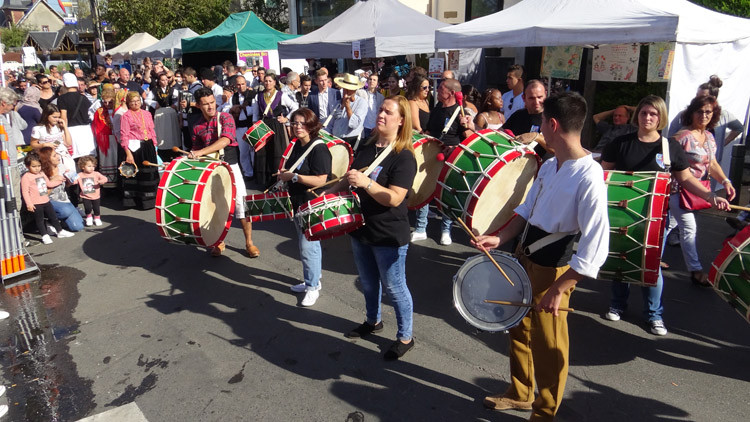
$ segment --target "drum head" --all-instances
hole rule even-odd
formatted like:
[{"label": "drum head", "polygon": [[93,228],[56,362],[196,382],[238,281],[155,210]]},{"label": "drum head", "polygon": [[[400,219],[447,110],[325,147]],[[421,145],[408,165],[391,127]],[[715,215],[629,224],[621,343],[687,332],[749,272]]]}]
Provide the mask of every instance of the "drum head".
[{"label": "drum head", "polygon": [[342,177],[350,168],[352,157],[352,151],[350,146],[343,141],[328,146],[330,152],[332,156],[332,173],[335,178]]},{"label": "drum head", "polygon": [[431,200],[435,193],[438,177],[443,166],[443,161],[438,161],[437,158],[442,149],[442,143],[436,140],[429,140],[418,145],[414,151],[417,164],[417,171],[407,201],[408,208],[413,209],[422,207]]},{"label": "drum head", "polygon": [[[226,232],[227,226],[227,217],[231,214],[234,203],[234,189],[229,169],[225,166],[217,166],[211,173],[207,181],[202,195],[200,199],[200,210],[199,220],[201,236],[206,245],[214,246],[221,241]],[[243,191],[237,194],[244,194]]]},{"label": "drum head", "polygon": [[503,331],[518,325],[530,308],[485,303],[484,300],[499,300],[528,303],[532,301],[532,291],[529,279],[525,271],[515,258],[508,254],[496,251],[490,251],[493,256],[516,286],[511,285],[484,254],[477,255],[470,258],[465,262],[454,277],[454,286],[453,290],[454,304],[461,315],[469,324],[481,330],[491,332]]}]

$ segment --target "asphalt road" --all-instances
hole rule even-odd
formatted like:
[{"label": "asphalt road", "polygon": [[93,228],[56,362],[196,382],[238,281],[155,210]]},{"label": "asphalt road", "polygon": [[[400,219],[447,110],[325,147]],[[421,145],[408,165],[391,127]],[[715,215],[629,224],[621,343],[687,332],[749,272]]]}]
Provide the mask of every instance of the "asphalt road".
[{"label": "asphalt road", "polygon": [[[487,411],[480,402],[485,395],[505,390],[509,377],[506,334],[479,333],[462,319],[452,305],[452,277],[464,261],[478,252],[467,247],[467,237],[454,227],[454,245],[439,247],[439,222],[430,222],[428,240],[409,246],[406,275],[415,303],[415,347],[399,362],[383,362],[382,355],[395,337],[395,319],[391,305],[384,305],[385,330],[370,340],[348,340],[342,334],[364,321],[364,306],[347,236],[324,242],[322,295],[313,309],[297,306],[302,297],[288,290],[302,276],[293,229],[289,220],[255,224],[254,241],[261,250],[261,258],[251,259],[244,254],[242,234],[237,222],[230,231],[226,255],[214,259],[201,249],[167,243],[158,236],[153,211],[121,210],[113,199],[104,198],[103,225],[48,245],[34,245],[28,249],[42,269],[41,280],[8,288],[0,296],[0,306],[11,313],[11,318],[0,323],[0,381],[10,388],[0,400],[11,407],[3,421],[73,421],[117,409],[137,409],[147,421],[519,421],[527,419],[528,413]],[[585,279],[572,295],[570,376],[558,421],[739,421],[750,415],[750,325],[713,292],[690,285],[678,247],[668,247],[664,257],[673,267],[665,272],[665,320],[669,333],[665,338],[650,335],[642,315],[640,292],[634,288],[624,320],[614,323],[602,319],[608,305],[610,282]],[[719,217],[704,213],[699,220],[700,255],[706,269],[731,230]],[[95,420],[142,420],[115,416]]]}]

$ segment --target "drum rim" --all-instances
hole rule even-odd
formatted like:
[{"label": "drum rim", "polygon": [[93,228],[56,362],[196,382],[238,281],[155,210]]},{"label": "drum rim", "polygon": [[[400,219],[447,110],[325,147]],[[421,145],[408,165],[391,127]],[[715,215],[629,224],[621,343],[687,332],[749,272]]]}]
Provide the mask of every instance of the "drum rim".
[{"label": "drum rim", "polygon": [[[746,227],[738,232],[735,236],[725,243],[721,250],[711,265],[709,272],[708,280],[711,284],[712,288],[722,300],[729,304],[745,319],[750,323],[750,303],[747,303],[747,313],[743,314],[740,309],[731,303],[726,296],[732,293],[719,289],[718,285],[720,276],[724,274],[726,269],[732,261],[740,255],[739,251],[750,244],[750,227]],[[739,296],[734,300],[741,300]]]},{"label": "drum rim", "polygon": [[[344,235],[356,230],[364,225],[364,216],[360,213],[355,214],[349,214],[342,216],[327,219],[314,224],[304,231],[305,237],[310,241],[316,241],[325,240]],[[324,236],[319,236],[318,233],[332,229],[338,227],[343,229],[339,230]],[[326,224],[334,220],[338,220],[341,224],[330,227],[326,227]],[[343,220],[347,220],[342,223],[340,222]]]},{"label": "drum rim", "polygon": [[357,194],[353,191],[343,191],[335,193],[329,193],[312,199],[308,201],[304,204],[299,207],[298,214],[302,213],[304,211],[308,211],[308,209],[320,202],[325,202],[324,198],[333,197],[347,197],[356,198],[356,200],[359,204],[359,199]]},{"label": "drum rim", "polygon": [[[459,274],[469,270],[465,267],[470,261],[477,260],[483,263],[486,258],[485,254],[478,254],[469,257],[459,269],[453,277],[453,300],[455,308],[468,324],[480,330],[490,332],[496,332],[505,331],[514,327],[523,320],[531,308],[521,307],[514,307],[518,310],[513,314],[514,318],[509,318],[510,323],[500,325],[497,323],[481,323],[475,316],[470,313],[462,299],[461,289],[463,277],[459,286]],[[500,258],[500,260],[508,259],[513,263],[519,267],[520,271],[525,277],[520,280],[516,281],[524,286],[525,297],[521,298],[521,301],[527,300],[530,304],[533,300],[533,292],[530,279],[523,266],[513,255],[505,252],[494,250],[489,250],[490,254],[496,259]],[[508,298],[496,298],[502,300]]]},{"label": "drum rim", "polygon": [[199,234],[200,232],[199,242],[205,246],[212,247],[219,245],[225,238],[228,234],[229,229],[231,225],[236,205],[236,194],[237,196],[234,174],[229,164],[222,161],[213,161],[207,166],[206,170],[211,170],[211,172],[204,171],[201,179],[201,183],[196,190],[194,197],[201,197],[205,190],[206,184],[213,171],[220,166],[224,167],[227,171],[230,179],[231,193],[228,216],[223,229],[216,241],[212,244],[208,245],[204,243],[200,221],[200,207],[195,207],[195,209],[191,209],[195,216],[193,225],[197,227]]}]

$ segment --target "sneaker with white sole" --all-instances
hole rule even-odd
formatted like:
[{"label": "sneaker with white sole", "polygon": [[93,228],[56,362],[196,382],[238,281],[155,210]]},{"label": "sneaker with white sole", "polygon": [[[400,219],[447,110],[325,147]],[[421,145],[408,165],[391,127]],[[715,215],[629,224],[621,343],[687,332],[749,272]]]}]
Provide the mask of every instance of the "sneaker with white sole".
[{"label": "sneaker with white sole", "polygon": [[663,320],[656,320],[650,322],[650,330],[652,334],[659,336],[665,336],[668,332],[663,322]]},{"label": "sneaker with white sole", "polygon": [[93,225],[93,218],[91,215],[87,215],[85,218],[85,225],[88,227]]},{"label": "sneaker with white sole", "polygon": [[94,225],[97,226],[102,226],[102,222],[100,217],[94,217]]},{"label": "sneaker with white sole", "polygon": [[75,236],[73,235],[75,234],[64,229],[57,233],[57,237],[60,238],[67,238]]},{"label": "sneaker with white sole", "polygon": [[416,242],[420,241],[425,240],[427,239],[427,235],[426,232],[415,232],[417,231],[411,233],[411,242]]},{"label": "sneaker with white sole", "polygon": [[[291,286],[290,287],[291,290],[296,293],[300,293],[304,292],[308,290],[308,286],[303,282],[298,284]],[[315,290],[319,290],[322,288],[322,284],[319,280],[319,283]]]},{"label": "sneaker with white sole", "polygon": [[320,289],[315,289],[317,290],[308,290],[305,295],[305,296],[300,304],[305,307],[309,307],[313,306],[316,302],[320,295]]},{"label": "sneaker with white sole", "polygon": [[48,235],[44,235],[43,234],[42,239],[43,244],[52,244],[53,242],[50,236]]},{"label": "sneaker with white sole", "polygon": [[451,236],[449,232],[443,232],[440,239],[440,245],[447,246],[452,244],[452,240]]},{"label": "sneaker with white sole", "polygon": [[[10,317],[10,314],[6,311],[4,311],[0,310],[0,320],[2,320],[6,319]],[[2,395],[1,393],[0,396]]]},{"label": "sneaker with white sole", "polygon": [[48,225],[47,224],[47,229],[49,234],[54,235],[58,234],[57,233],[57,231],[54,226]]},{"label": "sneaker with white sole", "polygon": [[622,310],[612,307],[610,307],[608,312],[605,315],[605,319],[609,320],[610,321],[619,321],[623,312]]}]

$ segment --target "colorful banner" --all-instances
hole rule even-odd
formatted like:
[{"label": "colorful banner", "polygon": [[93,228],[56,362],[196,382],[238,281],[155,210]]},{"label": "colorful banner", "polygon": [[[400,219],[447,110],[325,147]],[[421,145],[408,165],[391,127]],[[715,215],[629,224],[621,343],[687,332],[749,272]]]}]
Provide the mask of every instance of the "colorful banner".
[{"label": "colorful banner", "polygon": [[640,54],[640,46],[637,44],[622,44],[618,45],[603,45],[594,50],[594,56],[592,64],[592,80],[601,81],[637,82],[637,77]]},{"label": "colorful banner", "polygon": [[442,79],[442,74],[445,69],[445,58],[429,58],[428,75],[429,79]]},{"label": "colorful banner", "polygon": [[245,61],[248,67],[255,66],[262,66],[267,69],[270,69],[269,51],[238,51],[237,54],[238,61],[241,60]]},{"label": "colorful banner", "polygon": [[666,82],[670,79],[671,75],[675,49],[675,42],[661,42],[659,43],[653,43],[649,45],[648,58],[647,82]]},{"label": "colorful banner", "polygon": [[580,76],[580,70],[582,58],[583,47],[575,46],[554,46],[543,48],[543,52],[542,67],[540,73],[541,76],[562,79],[578,80]]}]

